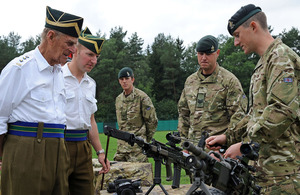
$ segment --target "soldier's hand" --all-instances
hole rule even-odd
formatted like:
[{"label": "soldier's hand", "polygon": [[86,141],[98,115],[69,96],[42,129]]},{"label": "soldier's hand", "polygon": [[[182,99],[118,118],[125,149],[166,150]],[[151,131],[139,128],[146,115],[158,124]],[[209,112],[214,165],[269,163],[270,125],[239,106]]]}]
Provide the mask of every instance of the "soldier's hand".
[{"label": "soldier's hand", "polygon": [[[226,144],[226,135],[219,135],[215,136],[211,136],[209,137],[205,140],[206,144],[206,147],[211,150],[217,150],[221,149],[221,146],[219,145],[223,145]],[[214,146],[216,145],[218,144],[218,146]]]},{"label": "soldier's hand", "polygon": [[227,157],[234,159],[236,159],[236,156],[242,156],[241,151],[240,153],[240,148],[242,144],[241,141],[240,143],[234,144],[229,147],[224,154],[224,158],[229,158]]},{"label": "soldier's hand", "polygon": [[110,163],[108,159],[106,159],[106,164],[105,161],[105,155],[106,154],[102,153],[98,156],[98,160],[99,162],[102,166],[102,168],[99,172],[99,174],[105,173],[103,174],[105,174],[109,172],[110,168]]}]

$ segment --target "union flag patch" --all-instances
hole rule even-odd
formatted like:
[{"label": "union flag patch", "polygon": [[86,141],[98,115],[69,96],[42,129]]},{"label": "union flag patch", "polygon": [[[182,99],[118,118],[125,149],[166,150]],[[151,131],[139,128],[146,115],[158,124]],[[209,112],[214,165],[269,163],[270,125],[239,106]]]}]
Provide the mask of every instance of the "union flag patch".
[{"label": "union flag patch", "polygon": [[293,82],[293,78],[283,78],[283,81],[287,83],[292,83]]}]

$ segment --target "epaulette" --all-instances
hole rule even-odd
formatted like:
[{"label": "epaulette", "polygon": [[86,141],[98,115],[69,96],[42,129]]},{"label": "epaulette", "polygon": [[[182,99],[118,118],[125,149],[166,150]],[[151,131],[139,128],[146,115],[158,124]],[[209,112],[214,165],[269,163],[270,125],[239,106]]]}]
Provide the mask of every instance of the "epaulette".
[{"label": "epaulette", "polygon": [[28,59],[30,59],[30,56],[26,55],[22,56],[21,56],[17,58],[15,64],[19,66],[21,66],[25,64],[25,63],[29,61]]}]

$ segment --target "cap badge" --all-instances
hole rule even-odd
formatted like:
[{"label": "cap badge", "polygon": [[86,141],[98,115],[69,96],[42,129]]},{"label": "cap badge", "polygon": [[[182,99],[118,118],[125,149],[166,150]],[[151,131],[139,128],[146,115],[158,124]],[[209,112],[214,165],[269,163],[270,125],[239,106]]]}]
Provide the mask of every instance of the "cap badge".
[{"label": "cap badge", "polygon": [[232,21],[229,21],[228,23],[230,28],[233,29],[235,25]]},{"label": "cap badge", "polygon": [[215,49],[213,45],[212,44],[211,51],[213,52]]},{"label": "cap badge", "polygon": [[127,75],[129,78],[130,74],[127,70]]}]

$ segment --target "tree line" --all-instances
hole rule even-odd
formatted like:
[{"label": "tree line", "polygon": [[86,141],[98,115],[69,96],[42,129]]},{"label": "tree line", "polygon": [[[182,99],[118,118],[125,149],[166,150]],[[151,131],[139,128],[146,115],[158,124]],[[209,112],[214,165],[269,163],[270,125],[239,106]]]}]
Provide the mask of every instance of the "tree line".
[{"label": "tree line", "polygon": [[[122,91],[117,78],[118,73],[121,68],[127,66],[133,69],[135,77],[135,86],[144,91],[150,96],[156,109],[159,120],[169,120],[178,118],[177,103],[180,97],[186,79],[189,75],[198,70],[199,66],[197,60],[197,55],[195,49],[198,40],[187,46],[184,46],[184,41],[179,38],[174,38],[170,35],[160,33],[154,38],[154,42],[144,48],[144,40],[134,32],[126,41],[127,31],[120,27],[111,28],[109,37],[99,31],[96,33],[105,39],[101,54],[95,67],[89,74],[97,82],[97,90],[96,95],[98,110],[95,114],[96,121],[101,122],[112,122],[116,121],[115,106],[115,99]],[[221,51],[218,60],[219,64],[230,71],[237,76],[243,87],[244,91],[248,96],[251,74],[259,58],[256,54],[245,55],[242,49],[234,46],[232,37],[220,34],[218,37]],[[7,36],[0,36],[0,72],[7,63],[15,57],[33,49],[40,43],[40,34],[30,38],[21,43],[21,36],[14,32],[10,32]],[[274,38],[279,37],[300,56],[300,33],[297,28],[293,27],[289,30],[284,30],[277,35],[272,35]],[[270,32],[272,33],[271,27],[269,27]]]}]

